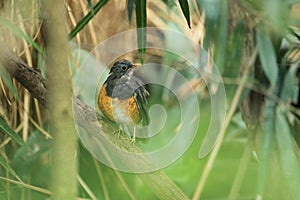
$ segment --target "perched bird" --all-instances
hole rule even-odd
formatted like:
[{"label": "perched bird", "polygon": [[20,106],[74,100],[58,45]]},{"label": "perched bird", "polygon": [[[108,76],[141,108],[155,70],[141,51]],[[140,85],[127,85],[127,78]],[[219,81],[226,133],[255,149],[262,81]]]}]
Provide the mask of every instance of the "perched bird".
[{"label": "perched bird", "polygon": [[135,126],[139,124],[145,126],[149,124],[149,118],[145,108],[145,104],[147,103],[147,97],[149,93],[146,89],[141,79],[134,75],[134,70],[141,64],[134,64],[129,61],[124,59],[125,60],[120,60],[114,63],[110,71],[107,79],[104,83],[99,93],[98,98],[98,105],[100,109],[107,118],[115,122],[120,125],[120,128],[128,134],[133,135],[132,141],[135,141],[136,128]]}]

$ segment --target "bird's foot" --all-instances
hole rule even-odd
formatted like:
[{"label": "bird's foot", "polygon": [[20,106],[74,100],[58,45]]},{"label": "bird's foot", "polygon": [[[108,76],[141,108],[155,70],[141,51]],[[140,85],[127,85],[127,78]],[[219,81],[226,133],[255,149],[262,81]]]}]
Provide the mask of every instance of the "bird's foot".
[{"label": "bird's foot", "polygon": [[135,144],[136,140],[135,136],[134,138],[133,136],[130,140],[130,144]]},{"label": "bird's foot", "polygon": [[115,137],[119,139],[120,137],[120,135],[122,131],[119,127],[118,129],[116,129],[113,133],[114,136],[115,134]]}]

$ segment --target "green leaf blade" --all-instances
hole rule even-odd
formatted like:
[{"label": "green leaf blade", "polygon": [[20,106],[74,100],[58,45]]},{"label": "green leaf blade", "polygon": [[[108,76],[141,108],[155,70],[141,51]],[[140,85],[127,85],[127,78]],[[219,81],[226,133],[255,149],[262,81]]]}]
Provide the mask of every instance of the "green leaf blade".
[{"label": "green leaf blade", "polygon": [[296,63],[294,64],[292,64],[290,68],[288,70],[284,78],[283,85],[281,91],[280,96],[283,101],[288,104],[292,103],[296,103],[298,99],[299,91],[299,87],[297,83],[297,72],[299,68],[298,64]]},{"label": "green leaf blade", "polygon": [[133,11],[135,0],[128,0],[127,3],[127,11],[129,24],[133,23],[132,22],[132,17]]},{"label": "green leaf blade", "polygon": [[29,36],[20,29],[14,24],[10,21],[5,18],[0,16],[0,24],[7,28],[8,29],[17,36],[24,39],[27,43],[31,44],[39,53],[43,52],[42,46],[41,48],[36,42],[32,40],[30,36]]},{"label": "green leaf blade", "polygon": [[272,163],[271,156],[275,147],[275,139],[274,135],[275,127],[275,104],[273,101],[268,99],[266,102],[266,104],[263,115],[264,119],[264,123],[262,129],[262,134],[263,132],[262,139],[261,154],[260,165],[258,173],[258,178],[257,191],[258,195],[264,196],[263,195],[268,182],[268,180],[270,173],[271,161]]},{"label": "green leaf blade", "polygon": [[286,193],[289,194],[289,199],[297,199],[296,197],[300,195],[298,188],[300,184],[300,163],[295,152],[299,151],[299,150],[292,137],[288,122],[286,118],[286,114],[283,110],[278,107],[276,110],[276,119],[275,128],[276,138],[278,146],[280,164],[282,171],[284,179],[284,187],[283,189],[287,190]]},{"label": "green leaf blade", "polygon": [[137,31],[138,49],[140,60],[142,64],[144,63],[144,59],[146,51],[147,32],[147,13],[146,4],[147,4],[146,0],[135,0],[136,11],[136,15]]},{"label": "green leaf blade", "polygon": [[89,13],[82,19],[81,20],[69,34],[68,36],[69,40],[70,40],[76,36],[78,32],[80,32],[88,23],[95,15],[95,14],[99,12],[100,10],[109,0],[99,0],[99,1],[95,6],[91,8]]},{"label": "green leaf blade", "polygon": [[179,3],[182,11],[187,22],[189,28],[191,28],[190,19],[190,14],[189,5],[187,0],[179,0]]},{"label": "green leaf blade", "polygon": [[279,72],[275,52],[270,36],[266,33],[260,25],[256,30],[256,38],[258,46],[259,55],[262,66],[264,72],[271,84],[271,88],[275,88],[278,78]]},{"label": "green leaf blade", "polygon": [[5,84],[9,89],[12,93],[13,95],[16,99],[18,102],[20,99],[20,98],[18,94],[17,90],[14,85],[12,81],[11,80],[10,76],[6,70],[0,65],[0,77],[3,81]]},{"label": "green leaf blade", "polygon": [[0,157],[0,164],[7,172],[13,176],[18,178],[17,174],[16,173],[12,167],[8,164],[2,156],[1,154]]},{"label": "green leaf blade", "polygon": [[25,144],[21,137],[8,125],[5,121],[0,118],[0,131],[8,135],[16,142],[20,145],[22,146],[25,145]]}]

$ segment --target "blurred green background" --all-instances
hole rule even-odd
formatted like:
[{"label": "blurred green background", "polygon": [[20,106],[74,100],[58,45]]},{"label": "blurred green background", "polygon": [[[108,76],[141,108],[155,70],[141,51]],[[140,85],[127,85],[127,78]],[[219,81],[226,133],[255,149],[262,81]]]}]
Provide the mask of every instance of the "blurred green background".
[{"label": "blurred green background", "polygon": [[[205,199],[209,200],[236,199],[244,200],[253,199],[300,199],[300,156],[299,152],[300,138],[300,99],[299,95],[300,73],[299,67],[300,57],[300,3],[296,0],[159,0],[129,0],[125,1],[107,0],[92,0],[65,1],[66,15],[66,25],[73,54],[70,60],[70,75],[73,80],[80,65],[89,52],[101,42],[119,32],[138,27],[147,27],[170,28],[180,32],[207,50],[221,74],[225,85],[227,100],[227,117],[218,144],[211,154],[202,159],[197,156],[210,122],[211,110],[210,95],[205,84],[199,80],[194,87],[199,100],[201,113],[197,135],[187,152],[173,164],[153,174],[164,187],[154,189],[154,181],[141,174],[126,173],[114,170],[102,164],[93,157],[79,141],[76,157],[78,161],[78,199],[182,199],[176,193],[182,193],[185,199]],[[39,104],[25,89],[21,84],[7,73],[0,62],[0,199],[50,199],[49,183],[51,178],[52,140],[48,125],[49,118],[47,109]],[[45,51],[41,28],[43,24],[40,11],[40,1],[15,1],[7,0],[0,4],[0,42],[8,44],[28,66],[32,66],[46,79]],[[138,51],[129,53],[123,56],[133,61],[162,63],[179,68],[187,65],[179,55],[168,54],[154,49],[145,49],[145,32],[138,32]],[[173,116],[176,111],[176,103],[172,102],[172,98],[164,99],[162,89],[154,87],[152,101],[167,105],[167,113]],[[163,35],[157,40],[165,45],[172,44],[172,48],[185,49],[185,43],[174,41],[171,36]],[[94,58],[101,63],[101,59],[111,54],[107,52],[94,52]],[[172,126],[163,130],[161,134],[174,132]],[[173,117],[168,123],[177,123],[178,119]],[[165,178],[159,179],[161,174],[169,178],[167,182]],[[162,137],[160,142],[170,139]]]}]

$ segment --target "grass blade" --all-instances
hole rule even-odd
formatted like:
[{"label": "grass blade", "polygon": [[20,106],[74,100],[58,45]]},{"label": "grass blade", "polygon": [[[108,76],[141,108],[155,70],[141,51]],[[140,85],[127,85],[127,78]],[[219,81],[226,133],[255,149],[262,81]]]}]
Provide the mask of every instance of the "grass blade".
[{"label": "grass blade", "polygon": [[16,142],[22,146],[22,145],[26,145],[25,144],[21,137],[8,125],[5,121],[0,118],[0,132],[2,132],[8,135]]},{"label": "grass blade", "polygon": [[41,53],[44,50],[34,41],[33,41],[31,37],[30,37],[26,34],[20,29],[10,21],[5,18],[0,16],[0,24],[7,28],[8,29],[17,36],[24,39],[27,42],[33,46],[37,51]]},{"label": "grass blade", "polygon": [[188,2],[187,0],[179,0],[179,3],[182,11],[187,22],[189,28],[191,28],[190,21],[190,14]]},{"label": "grass blade", "polygon": [[2,156],[1,154],[0,156],[0,165],[5,169],[7,169],[5,170],[9,172],[9,174],[11,174],[13,176],[18,178],[17,174],[16,173],[12,167],[8,164]]},{"label": "grass blade", "polygon": [[0,65],[0,77],[3,81],[5,84],[9,89],[12,93],[15,98],[19,101],[20,100],[17,90],[13,84],[12,80],[11,82],[11,78],[10,76],[7,72],[7,71],[3,69],[5,68]]},{"label": "grass blade", "polygon": [[91,9],[89,13],[82,19],[81,20],[69,34],[68,37],[70,41],[73,37],[75,37],[77,33],[81,31],[89,21],[93,18],[95,14],[99,12],[102,7],[109,1],[107,0],[99,0],[99,2],[92,8]]},{"label": "grass blade", "polygon": [[136,18],[137,30],[138,50],[140,58],[141,63],[143,64],[144,62],[144,58],[146,50],[146,42],[147,38],[146,34],[147,30],[146,25],[147,27],[147,20],[146,3],[147,5],[146,0],[135,0],[136,12]]}]

